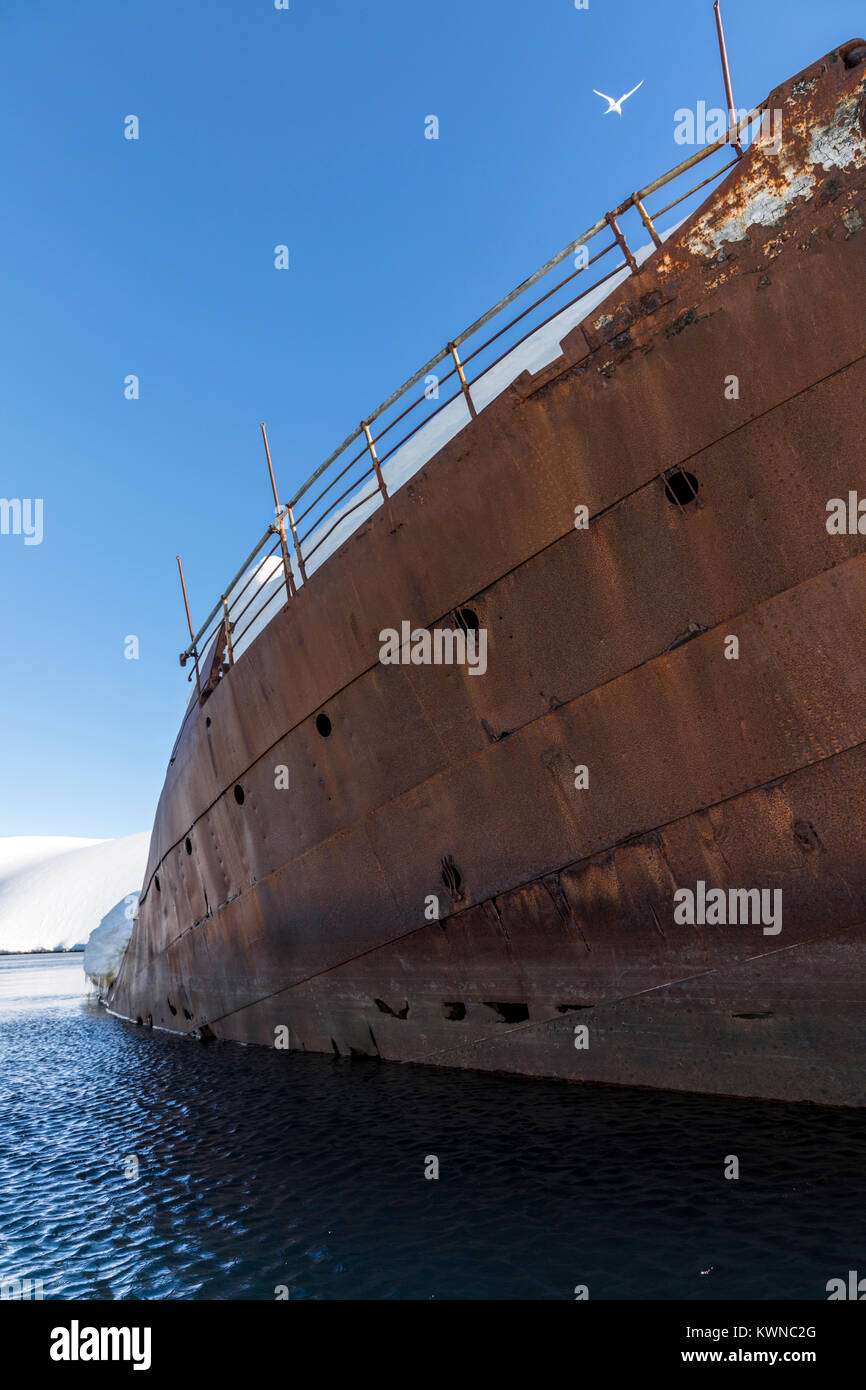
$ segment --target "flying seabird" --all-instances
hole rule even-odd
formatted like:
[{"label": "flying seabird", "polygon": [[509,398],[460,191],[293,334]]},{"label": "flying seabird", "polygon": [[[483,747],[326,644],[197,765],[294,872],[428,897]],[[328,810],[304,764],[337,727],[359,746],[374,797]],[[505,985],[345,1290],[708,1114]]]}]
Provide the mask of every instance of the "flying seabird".
[{"label": "flying seabird", "polygon": [[622,109],[622,103],[635,93],[643,83],[643,79],[636,86],[616,101],[607,95],[594,89],[593,90],[595,94],[604,98],[609,104],[607,110],[602,114],[608,114],[615,111],[621,116],[623,115]]}]

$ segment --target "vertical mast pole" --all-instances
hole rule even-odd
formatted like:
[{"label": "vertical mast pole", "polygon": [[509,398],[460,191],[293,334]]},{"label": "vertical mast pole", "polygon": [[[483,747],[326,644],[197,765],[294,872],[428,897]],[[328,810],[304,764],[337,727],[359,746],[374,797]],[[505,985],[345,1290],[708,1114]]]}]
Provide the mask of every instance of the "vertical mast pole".
[{"label": "vertical mast pole", "polygon": [[181,557],[177,554],[176,558],[178,567],[184,602],[188,626],[194,656],[197,686],[199,701],[201,701],[201,689],[197,648],[195,644],[195,637],[191,619]]},{"label": "vertical mast pole", "polygon": [[[724,32],[719,0],[714,0],[714,8],[716,24],[729,116],[729,140],[731,130],[736,124],[736,111],[734,100]],[[734,142],[739,158],[743,155],[740,133],[738,133]]]}]

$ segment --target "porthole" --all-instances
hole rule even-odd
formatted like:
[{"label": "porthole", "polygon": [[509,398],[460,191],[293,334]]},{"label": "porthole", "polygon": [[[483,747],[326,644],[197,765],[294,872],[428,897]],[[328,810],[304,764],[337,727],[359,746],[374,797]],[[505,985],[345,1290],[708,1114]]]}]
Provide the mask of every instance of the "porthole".
[{"label": "porthole", "polygon": [[158,875],[154,875],[154,881],[156,890],[159,894],[161,892],[161,888],[159,879]]},{"label": "porthole", "polygon": [[467,634],[471,632],[478,633],[480,626],[479,620],[475,611],[468,607],[465,607],[455,610],[455,619],[457,626]]},{"label": "porthole", "polygon": [[521,1023],[529,1020],[529,1007],[524,1003],[502,1002],[494,1002],[484,1001],[485,1006],[494,1011],[500,1021],[511,1024]]},{"label": "porthole", "polygon": [[694,501],[698,494],[699,486],[696,477],[691,473],[682,469],[676,469],[667,475],[665,482],[665,494],[670,504],[682,507]]},{"label": "porthole", "polygon": [[187,855],[192,855],[192,845],[191,840],[188,836],[185,841],[185,847]]},{"label": "porthole", "polygon": [[441,862],[442,868],[441,878],[452,899],[459,900],[462,896],[462,875],[450,856],[445,856]]},{"label": "porthole", "polygon": [[323,712],[317,715],[315,723],[318,733],[323,737],[328,737],[332,730],[331,722],[328,716]]},{"label": "porthole", "polygon": [[243,787],[239,784],[234,787],[234,797],[238,805],[243,806],[245,799],[245,793]]}]

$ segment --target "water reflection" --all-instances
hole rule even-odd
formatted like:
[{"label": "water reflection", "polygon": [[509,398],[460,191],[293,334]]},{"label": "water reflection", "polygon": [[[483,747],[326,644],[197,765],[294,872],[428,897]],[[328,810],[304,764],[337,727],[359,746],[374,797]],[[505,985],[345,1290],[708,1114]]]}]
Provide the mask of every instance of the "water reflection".
[{"label": "water reflection", "polygon": [[[573,1298],[575,1285],[588,1284],[591,1298],[824,1298],[826,1281],[866,1262],[860,1191],[866,1116],[856,1112],[549,1083],[193,1042],[125,1025],[84,999],[79,957],[0,958],[0,1277],[43,1278],[46,1298],[272,1298],[281,1284],[296,1298]],[[740,1180],[723,1178],[728,1154],[740,1157]],[[439,1157],[439,1180],[425,1180],[425,1159]]]}]

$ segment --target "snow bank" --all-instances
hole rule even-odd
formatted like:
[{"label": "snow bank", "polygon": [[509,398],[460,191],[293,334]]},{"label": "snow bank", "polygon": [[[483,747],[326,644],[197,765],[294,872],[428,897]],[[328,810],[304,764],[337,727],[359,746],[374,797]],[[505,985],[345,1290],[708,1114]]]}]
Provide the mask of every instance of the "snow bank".
[{"label": "snow bank", "polygon": [[114,840],[94,840],[65,837],[22,837],[0,838],[0,952],[23,952],[82,948],[94,931],[120,902],[141,888],[151,834],[145,832]]},{"label": "snow bank", "polygon": [[85,973],[100,989],[107,989],[117,976],[131,934],[140,893],[136,891],[126,895],[106,915],[91,934],[85,947],[83,964]]}]

